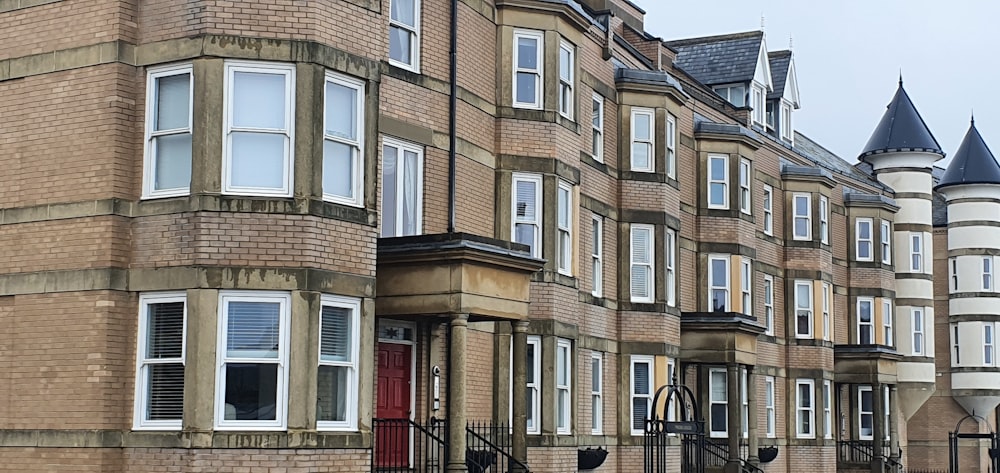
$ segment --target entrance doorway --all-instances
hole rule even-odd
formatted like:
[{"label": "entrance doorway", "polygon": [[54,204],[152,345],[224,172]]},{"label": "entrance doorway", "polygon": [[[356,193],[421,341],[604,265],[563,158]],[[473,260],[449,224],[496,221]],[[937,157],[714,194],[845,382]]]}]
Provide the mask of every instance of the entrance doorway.
[{"label": "entrance doorway", "polygon": [[[410,420],[412,413],[412,378],[413,348],[411,344],[384,342],[378,342],[378,356],[376,410],[376,417],[380,419],[391,419]],[[378,467],[390,468],[395,467],[408,467],[410,462],[410,453],[411,433],[408,423],[401,422],[380,430],[376,443],[376,462]]]}]

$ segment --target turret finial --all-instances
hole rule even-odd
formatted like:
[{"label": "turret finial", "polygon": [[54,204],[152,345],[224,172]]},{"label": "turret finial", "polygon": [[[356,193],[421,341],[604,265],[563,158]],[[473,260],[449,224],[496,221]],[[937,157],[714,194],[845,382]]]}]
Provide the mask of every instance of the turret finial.
[{"label": "turret finial", "polygon": [[765,29],[765,16],[762,11],[761,15],[761,19],[760,26],[761,31],[764,31]]},{"label": "turret finial", "polygon": [[788,45],[789,50],[792,50],[793,48],[793,37],[791,33],[789,35],[789,47]]},{"label": "turret finial", "polygon": [[900,88],[904,87],[903,86],[903,78],[901,69],[900,67],[899,74],[899,81],[898,83]]},{"label": "turret finial", "polygon": [[974,113],[974,109],[970,109],[970,126],[974,127],[975,126]]}]

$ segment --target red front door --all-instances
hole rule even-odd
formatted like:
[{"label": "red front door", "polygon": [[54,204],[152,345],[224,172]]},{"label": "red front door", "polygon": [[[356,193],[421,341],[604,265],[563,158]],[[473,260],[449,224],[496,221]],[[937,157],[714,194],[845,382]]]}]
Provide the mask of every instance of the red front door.
[{"label": "red front door", "polygon": [[378,354],[377,397],[376,417],[383,419],[399,419],[399,422],[385,424],[385,428],[381,429],[376,442],[376,459],[378,467],[408,467],[409,453],[409,427],[406,420],[410,419],[410,395],[412,346],[403,344],[378,343]]}]

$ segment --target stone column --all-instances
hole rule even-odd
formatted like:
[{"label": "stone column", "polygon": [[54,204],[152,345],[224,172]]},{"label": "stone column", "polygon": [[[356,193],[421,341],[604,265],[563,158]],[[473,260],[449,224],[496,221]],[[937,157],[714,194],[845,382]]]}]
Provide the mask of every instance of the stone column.
[{"label": "stone column", "polygon": [[[513,357],[512,378],[512,407],[513,411],[512,422],[512,454],[514,458],[523,464],[527,465],[526,426],[526,416],[527,402],[526,395],[527,367],[527,340],[528,320],[512,322],[512,353]],[[516,466],[512,466],[512,471],[519,471]]]},{"label": "stone column", "polygon": [[741,421],[742,409],[740,384],[741,380],[739,363],[729,363],[727,366],[727,420],[728,442],[728,459],[725,469],[725,473],[740,473],[741,467],[739,453],[739,441],[742,434],[742,425]]},{"label": "stone column", "polygon": [[449,378],[447,406],[447,422],[449,446],[447,472],[468,472],[465,460],[465,453],[467,448],[466,435],[466,362],[468,319],[468,314],[456,314],[451,316],[450,327],[451,331],[449,343],[451,352],[449,370]]},{"label": "stone column", "polygon": [[890,439],[889,443],[890,453],[890,458],[899,463],[900,457],[898,422],[898,417],[897,413],[899,409],[898,404],[898,392],[897,385],[890,385],[889,389],[889,433]]},{"label": "stone column", "polygon": [[758,413],[757,394],[756,390],[757,384],[757,375],[754,370],[754,366],[747,366],[747,381],[748,423],[748,461],[755,466],[759,465],[758,448]]},{"label": "stone column", "polygon": [[872,450],[871,471],[874,473],[880,473],[884,472],[884,461],[882,457],[885,433],[884,409],[883,405],[884,401],[883,396],[883,385],[880,383],[873,383],[872,388],[873,420],[873,433]]}]

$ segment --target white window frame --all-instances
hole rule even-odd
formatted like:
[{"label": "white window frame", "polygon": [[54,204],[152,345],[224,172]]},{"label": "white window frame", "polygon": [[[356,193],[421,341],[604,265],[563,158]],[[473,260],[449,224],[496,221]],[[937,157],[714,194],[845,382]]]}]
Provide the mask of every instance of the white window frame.
[{"label": "white window frame", "polygon": [[[515,29],[513,33],[512,76],[512,105],[514,108],[537,109],[542,109],[543,105],[544,49],[544,35],[541,31],[521,29]],[[536,41],[536,69],[521,68],[518,66],[519,60],[519,49],[518,44],[520,38],[529,38]],[[535,75],[535,97],[533,102],[518,102],[517,85],[517,73],[526,73]]]},{"label": "white window frame", "polygon": [[[155,188],[155,176],[157,167],[156,154],[156,138],[184,134],[192,135],[193,123],[194,77],[193,69],[191,64],[180,64],[149,69],[147,73],[146,90],[145,124],[143,182],[142,199],[182,196],[190,193],[190,185],[184,187],[160,189]],[[189,99],[188,108],[188,122],[187,127],[161,130],[153,130],[156,119],[158,99],[158,78],[188,74],[189,79],[188,92]],[[193,163],[188,164],[193,167]]]},{"label": "white window frame", "polygon": [[772,275],[764,275],[763,279],[764,283],[764,305],[765,335],[774,335],[774,280]]},{"label": "white window frame", "polygon": [[829,439],[833,438],[832,397],[832,384],[830,380],[823,380],[823,405],[824,427],[824,438]]},{"label": "white window frame", "polygon": [[[567,435],[572,433],[573,398],[571,389],[572,383],[572,365],[573,353],[571,341],[567,339],[557,338],[556,344],[555,371],[555,398],[553,399],[556,412],[556,416],[557,426],[556,431],[557,435]],[[559,373],[560,369],[565,370],[565,384],[559,383]],[[565,397],[565,402],[562,406],[566,408],[561,411],[559,401],[560,397]],[[562,357],[562,365],[560,366],[560,357]]]},{"label": "white window frame", "polygon": [[[574,46],[564,40],[560,40],[559,75],[558,106],[559,114],[565,118],[572,120],[574,115],[575,71],[575,50]],[[562,66],[562,56],[563,52],[569,53],[569,63],[568,77],[564,77]]]},{"label": "white window frame", "polygon": [[542,370],[541,372],[542,347],[541,338],[536,335],[528,335],[526,345],[531,345],[534,351],[533,368],[534,379],[526,379],[526,386],[531,402],[531,415],[527,419],[526,433],[532,435],[540,434],[541,430],[541,408]]},{"label": "white window frame", "polygon": [[418,73],[420,72],[420,54],[421,4],[421,0],[412,0],[414,3],[414,25],[408,25],[392,18],[392,13],[391,2],[399,0],[390,0],[389,17],[390,33],[393,26],[408,32],[411,36],[410,49],[410,55],[413,63],[409,64],[392,58],[387,49],[387,57],[390,64]]},{"label": "white window frame", "polygon": [[[741,108],[746,106],[747,99],[746,94],[746,85],[738,83],[712,87],[714,92],[715,92],[735,107]],[[738,98],[738,102],[733,99]]]},{"label": "white window frame", "polygon": [[739,181],[740,193],[739,197],[740,211],[745,214],[750,215],[752,214],[751,189],[751,161],[741,157],[739,165]]},{"label": "white window frame", "polygon": [[891,264],[892,259],[891,248],[891,242],[892,238],[891,229],[891,223],[887,220],[880,220],[880,241],[881,259],[883,264]]},{"label": "white window frame", "polygon": [[[394,187],[396,199],[395,206],[395,214],[396,220],[393,226],[395,230],[392,235],[381,234],[385,237],[390,237],[422,234],[424,183],[424,146],[385,136],[383,140],[383,161],[385,157],[385,148],[396,148],[396,182],[392,183]],[[403,196],[405,184],[405,152],[415,153],[417,158],[416,177],[415,176],[416,188],[415,216],[416,224],[415,233],[410,234],[403,231],[401,218],[404,208],[404,201]],[[383,191],[382,196],[383,211],[379,216],[383,220],[381,229],[385,229],[384,220],[385,215],[384,208],[385,193]],[[390,184],[384,181],[384,165],[382,180],[383,189]]]},{"label": "white window frame", "polygon": [[591,431],[591,435],[603,435],[603,429],[603,359],[604,355],[600,352],[592,352],[591,357],[591,418],[592,416]]},{"label": "white window frame", "polygon": [[993,291],[993,256],[987,256],[982,258],[981,268],[982,266],[982,291]]},{"label": "white window frame", "polygon": [[[859,345],[875,344],[876,340],[876,334],[874,330],[875,306],[875,299],[870,297],[858,297],[856,304],[856,340]],[[868,304],[869,321],[867,323],[862,321],[863,304]],[[864,340],[862,336],[862,326],[868,326],[870,335],[870,340]]]},{"label": "white window frame", "polygon": [[994,366],[995,362],[995,332],[993,322],[983,322],[983,366]]},{"label": "white window frame", "polygon": [[[356,431],[358,422],[358,401],[360,340],[360,325],[361,299],[323,294],[321,298],[321,309],[328,306],[346,309],[350,311],[350,336],[351,344],[350,353],[351,359],[347,361],[326,361],[322,359],[321,351],[317,350],[318,366],[335,366],[348,368],[350,374],[348,378],[346,417],[345,421],[323,421],[317,420],[316,425],[317,430],[332,431]],[[322,313],[320,313],[319,321],[320,325],[320,331],[317,337],[317,343],[322,344]]]},{"label": "white window frame", "polygon": [[957,257],[950,257],[949,260],[949,289],[951,293],[958,292],[958,280],[957,261]]},{"label": "white window frame", "polygon": [[[706,202],[709,209],[729,209],[729,156],[725,155],[708,155],[708,166],[706,174],[707,179]],[[712,162],[716,160],[722,160],[724,172],[722,179],[713,179],[712,174]],[[721,185],[723,190],[722,195],[724,200],[720,203],[712,202],[712,189],[713,185]]]},{"label": "white window frame", "polygon": [[[223,141],[222,194],[273,197],[292,197],[292,185],[294,173],[294,132],[295,112],[294,107],[296,94],[295,85],[295,65],[289,64],[260,62],[226,61],[224,80],[224,120]],[[281,129],[237,127],[233,125],[234,113],[234,99],[233,99],[235,75],[239,72],[280,75],[284,77],[285,85],[284,110],[286,127]],[[233,168],[232,135],[238,132],[248,132],[283,135],[285,139],[282,168],[284,173],[281,188],[247,187],[235,186],[231,184]],[[359,137],[363,129],[359,127]]]},{"label": "white window frame", "polygon": [[[629,150],[630,160],[630,170],[634,172],[655,172],[655,110],[647,108],[633,107],[631,110],[631,141]],[[648,140],[639,140],[636,133],[637,127],[636,117],[640,115],[648,116],[649,124],[647,131],[649,136]],[[646,166],[637,166],[634,154],[635,145],[643,145],[647,147],[648,151],[648,162]]]},{"label": "white window frame", "polygon": [[751,105],[753,109],[753,122],[762,126],[765,124],[765,113],[764,88],[756,84],[751,85],[752,90]]},{"label": "white window frame", "polygon": [[604,151],[604,120],[605,116],[604,109],[604,97],[595,92],[592,97],[592,106],[597,105],[593,108],[592,125],[592,157],[595,161],[603,163]]},{"label": "white window frame", "polygon": [[883,422],[884,440],[890,440],[890,410],[889,385],[883,385],[882,393],[883,409]]},{"label": "white window frame", "polygon": [[741,437],[745,439],[749,437],[749,432],[748,428],[749,418],[748,387],[748,374],[746,370],[741,368],[740,371],[740,391],[741,413]]},{"label": "white window frame", "polygon": [[[873,261],[874,257],[873,232],[873,220],[870,218],[857,218],[855,227],[855,255],[857,261]],[[867,226],[868,232],[868,238],[862,238],[862,228]],[[862,255],[862,248],[867,247],[867,256]]]},{"label": "white window frame", "polygon": [[953,351],[952,356],[952,362],[953,366],[961,366],[960,347],[960,332],[958,324],[956,323],[951,325],[952,344]]},{"label": "white window frame", "polygon": [[[728,417],[728,398],[729,394],[728,385],[728,374],[726,369],[720,368],[711,368],[708,374],[708,395],[709,399],[708,420],[709,433],[711,438],[724,438],[728,437],[728,429],[730,425]],[[725,418],[725,423],[726,429],[721,431],[715,430],[712,420],[713,412],[712,406],[719,405],[724,406]],[[713,398],[714,389],[713,388],[713,373],[722,373],[721,379],[725,382],[725,389],[722,390],[725,396],[721,399]]]},{"label": "white window frame", "polygon": [[751,259],[745,258],[741,258],[740,264],[741,278],[741,297],[742,313],[746,315],[753,315],[752,285],[754,273]]},{"label": "white window frame", "polygon": [[677,175],[677,164],[676,141],[677,129],[675,116],[668,113],[666,117],[666,154],[665,158],[666,166],[666,173],[668,178],[676,179]]},{"label": "white window frame", "polygon": [[[655,389],[655,360],[653,356],[641,355],[631,355],[630,360],[630,387],[629,410],[630,414],[629,418],[630,434],[633,436],[641,436],[645,434],[645,428],[639,429],[635,429],[635,419],[636,413],[634,408],[636,399],[645,399],[647,413],[652,413],[652,399]],[[637,387],[636,382],[635,369],[637,364],[644,364],[648,365],[648,385],[646,388],[648,394],[640,394],[636,392]]]},{"label": "white window frame", "polygon": [[[814,323],[813,282],[808,280],[796,280],[793,284],[793,291],[794,307],[793,318],[795,329],[795,338],[802,339],[810,339],[814,338]],[[807,312],[807,323],[808,333],[800,333],[798,320],[800,311]],[[807,296],[805,301],[801,301],[799,295],[799,287],[807,287]]]},{"label": "white window frame", "polygon": [[831,341],[833,337],[832,331],[832,304],[833,300],[832,287],[830,283],[824,281],[821,288],[823,293],[821,297],[822,301],[822,319],[824,331],[822,340]]},{"label": "white window frame", "polygon": [[829,200],[825,195],[820,195],[819,202],[820,235],[821,243],[824,244],[829,244]]},{"label": "white window frame", "polygon": [[763,198],[762,203],[764,216],[763,221],[763,231],[765,235],[772,236],[773,234],[773,198],[774,194],[772,186],[765,184],[763,187]]},{"label": "white window frame", "polygon": [[[364,94],[365,82],[327,70],[323,89],[324,105],[323,119],[324,123],[324,142],[328,141],[341,144],[350,147],[353,151],[351,166],[353,171],[351,188],[352,196],[346,196],[335,194],[323,188],[323,200],[355,207],[364,207],[364,161],[365,149]],[[326,87],[328,83],[355,90],[356,96],[354,107],[356,112],[354,119],[356,123],[357,139],[335,135],[327,132],[328,128],[326,124],[328,119],[326,115],[327,107]],[[423,158],[423,150],[421,146],[420,158],[422,164]],[[324,166],[323,173],[329,172]],[[420,179],[421,191],[422,189],[422,179]]]},{"label": "white window frame", "polygon": [[[873,388],[869,385],[858,386],[858,436],[859,440],[873,440],[874,436],[874,404],[876,401],[874,397]],[[867,392],[871,398],[872,411],[863,410],[863,395]],[[865,416],[871,417],[871,432],[866,434],[863,430],[863,420]]]},{"label": "white window frame", "polygon": [[[707,302],[708,312],[712,312],[717,311],[714,302],[714,291],[724,291],[724,303],[723,312],[729,312],[731,307],[731,276],[730,259],[729,255],[715,254],[711,254],[707,256],[708,290],[708,300]],[[725,278],[724,285],[716,285],[715,280],[713,266],[713,261],[723,261],[725,266],[724,274]]]},{"label": "white window frame", "polygon": [[[655,298],[655,230],[653,225],[643,224],[631,224],[630,229],[630,298],[631,302],[644,303],[652,303]],[[632,247],[635,243],[635,236],[637,231],[641,231],[648,232],[648,262],[637,262],[635,258],[635,251]],[[633,274],[638,268],[643,268],[647,272],[646,297],[637,294],[633,283],[635,278]]]},{"label": "white window frame", "polygon": [[765,376],[765,434],[767,438],[776,438],[776,418],[775,395],[775,378],[772,376]]},{"label": "white window frame", "polygon": [[909,235],[910,245],[910,272],[922,272],[924,266],[923,243],[923,233],[919,232],[914,232]]},{"label": "white window frame", "polygon": [[782,139],[792,142],[794,139],[794,133],[792,123],[792,109],[789,104],[782,102],[780,108],[780,114],[779,118],[780,122],[781,134]]},{"label": "white window frame", "polygon": [[[133,430],[181,430],[183,418],[172,420],[149,420],[145,418],[148,407],[148,366],[158,364],[177,364],[186,365],[187,302],[185,292],[141,293],[139,299],[139,312],[137,346],[136,377],[134,403]],[[146,358],[149,324],[149,310],[153,304],[183,303],[181,347],[181,356],[177,358]]]},{"label": "white window frame", "polygon": [[677,293],[676,282],[676,256],[677,248],[676,231],[669,228],[665,232],[665,253],[664,257],[665,269],[665,282],[666,302],[668,306],[675,307],[677,302],[676,297]]},{"label": "white window frame", "polygon": [[592,244],[591,264],[592,274],[592,295],[596,297],[603,297],[603,217],[594,213],[592,217],[592,236],[594,240]]},{"label": "white window frame", "polygon": [[882,299],[883,317],[883,339],[884,345],[892,347],[894,346],[893,315],[893,305],[891,299]]},{"label": "white window frame", "polygon": [[[792,230],[793,240],[807,241],[812,239],[811,228],[812,225],[811,220],[812,215],[811,202],[811,194],[807,193],[793,193],[792,198],[793,215]],[[804,219],[806,223],[805,228],[805,234],[799,234],[797,222],[801,219]],[[804,214],[800,214],[801,206],[799,202],[800,197],[805,199],[804,210]]]},{"label": "white window frame", "polygon": [[[811,379],[796,379],[796,438],[804,438],[811,439],[816,437],[815,420],[815,382]],[[808,390],[809,396],[804,399],[801,390],[801,386],[808,386]],[[808,430],[804,429],[804,420],[808,420]],[[808,405],[803,404],[805,400],[808,400]]]},{"label": "white window frame", "polygon": [[[219,321],[217,347],[215,418],[215,430],[248,430],[273,431],[286,429],[288,393],[288,383],[289,323],[291,316],[291,295],[286,292],[248,291],[219,291]],[[279,304],[279,346],[277,358],[231,358],[227,356],[226,332],[229,315],[229,302],[246,302],[275,303]],[[277,364],[275,420],[225,420],[226,365],[230,363]]]},{"label": "white window frame", "polygon": [[925,350],[924,346],[925,342],[924,327],[925,323],[923,307],[913,307],[911,310],[911,347],[912,355],[917,356],[923,356]]},{"label": "white window frame", "polygon": [[[518,173],[512,173],[511,196],[511,241],[515,241],[517,224],[533,225],[535,229],[534,234],[534,240],[531,245],[531,256],[536,257],[540,257],[542,253],[541,243],[542,241],[542,203],[543,183],[541,175],[536,174]],[[535,185],[535,217],[533,220],[527,219],[519,220],[517,213],[517,187],[518,182],[528,182]]]},{"label": "white window frame", "polygon": [[[557,249],[557,271],[562,275],[572,276],[573,272],[573,257],[574,253],[573,248],[573,240],[572,229],[574,225],[573,198],[574,190],[572,185],[565,181],[560,180],[558,184],[557,195]],[[561,222],[558,215],[565,210],[566,218],[566,222]]]}]

